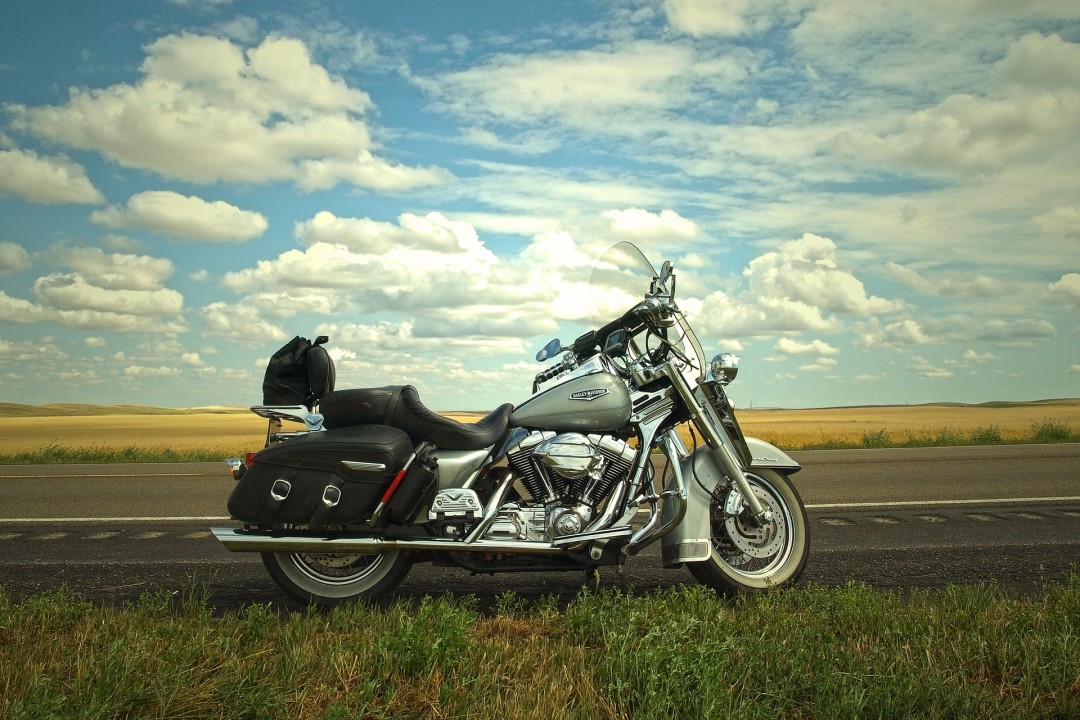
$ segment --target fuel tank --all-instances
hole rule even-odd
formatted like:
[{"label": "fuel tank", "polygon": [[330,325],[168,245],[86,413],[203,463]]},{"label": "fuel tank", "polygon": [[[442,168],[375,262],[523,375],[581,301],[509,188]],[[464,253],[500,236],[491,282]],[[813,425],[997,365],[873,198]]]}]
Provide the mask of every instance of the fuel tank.
[{"label": "fuel tank", "polygon": [[605,372],[599,372],[574,378],[535,395],[517,407],[510,417],[510,426],[559,431],[575,430],[589,433],[621,430],[626,426],[631,414],[631,399],[625,384],[615,375]]}]

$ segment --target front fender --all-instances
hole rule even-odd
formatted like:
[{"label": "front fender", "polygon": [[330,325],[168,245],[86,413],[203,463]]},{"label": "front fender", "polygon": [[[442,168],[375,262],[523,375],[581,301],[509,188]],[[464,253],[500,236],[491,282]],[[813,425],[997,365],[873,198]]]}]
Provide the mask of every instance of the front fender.
[{"label": "front fender", "polygon": [[[710,512],[711,492],[726,475],[714,452],[708,446],[701,446],[680,460],[680,468],[686,488],[686,510],[682,522],[662,537],[662,560],[665,567],[674,567],[686,562],[707,561],[711,552],[710,541]],[[664,523],[671,521],[676,510],[673,503],[664,502],[662,509]],[[668,480],[668,490],[676,486],[675,473]]]},{"label": "front fender", "polygon": [[790,474],[802,470],[801,465],[777,447],[757,438],[745,437],[746,442],[751,454],[752,460],[751,467],[777,469]]},{"label": "front fender", "polygon": [[[711,554],[710,535],[711,531],[710,516],[711,492],[727,476],[713,451],[708,446],[701,446],[680,460],[680,468],[687,491],[686,510],[682,522],[662,537],[662,560],[665,567],[675,567],[687,562],[698,562],[708,560]],[[778,470],[787,474],[797,472],[802,467],[788,455],[774,446],[756,438],[746,437],[753,461],[750,468],[766,468]],[[672,520],[676,509],[673,503],[664,503],[662,510],[662,521]],[[673,472],[667,483],[669,490],[675,489],[676,483]]]}]

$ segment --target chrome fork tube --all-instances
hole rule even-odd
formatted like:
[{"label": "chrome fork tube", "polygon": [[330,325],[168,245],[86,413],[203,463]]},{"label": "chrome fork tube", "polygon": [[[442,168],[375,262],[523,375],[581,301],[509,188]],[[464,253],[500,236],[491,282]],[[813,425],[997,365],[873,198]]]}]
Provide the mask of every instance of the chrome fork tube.
[{"label": "chrome fork tube", "polygon": [[771,513],[764,509],[747,479],[733,444],[725,431],[721,429],[710,413],[702,409],[687,381],[680,371],[670,362],[664,366],[667,376],[686,407],[694,424],[704,436],[709,447],[713,450],[726,474],[736,485],[753,516],[759,523],[766,524],[772,521]]}]

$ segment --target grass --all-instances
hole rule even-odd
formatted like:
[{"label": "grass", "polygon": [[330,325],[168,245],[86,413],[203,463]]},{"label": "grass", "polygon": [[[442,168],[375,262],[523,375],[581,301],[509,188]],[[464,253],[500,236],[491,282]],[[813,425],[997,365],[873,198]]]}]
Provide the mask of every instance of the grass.
[{"label": "grass", "polygon": [[[0,464],[151,462],[199,462],[239,456],[263,446],[267,422],[247,411],[219,409],[147,412],[127,406],[89,408],[85,406],[57,406],[30,413],[25,406],[0,405]],[[803,410],[738,410],[738,417],[746,433],[788,450],[902,447],[1023,443],[1080,442],[1080,432],[1073,427],[1080,419],[1080,399],[1035,403],[998,403],[976,406],[947,405],[838,408]],[[463,422],[475,421],[479,415],[466,413],[445,413]]]},{"label": "grass", "polygon": [[551,597],[530,605],[510,592],[501,597],[494,614],[480,615],[471,601],[436,598],[279,615],[258,604],[227,614],[213,614],[197,591],[176,599],[166,593],[149,594],[129,607],[99,609],[62,593],[44,594],[14,605],[0,591],[0,716],[14,720],[37,718],[488,718],[850,718],[873,717],[968,718],[1063,718],[1080,716],[1080,578],[1075,574],[1033,596],[1013,597],[994,585],[963,586],[902,596],[853,585],[841,588],[807,587],[727,602],[701,586],[677,587],[642,597],[617,591],[583,592],[564,609]]}]

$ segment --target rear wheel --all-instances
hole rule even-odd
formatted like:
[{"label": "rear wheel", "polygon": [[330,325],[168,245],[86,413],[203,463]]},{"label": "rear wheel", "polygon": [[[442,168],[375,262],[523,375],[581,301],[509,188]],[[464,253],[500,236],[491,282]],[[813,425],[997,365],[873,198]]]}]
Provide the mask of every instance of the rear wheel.
[{"label": "rear wheel", "polygon": [[405,577],[412,565],[406,553],[398,549],[375,554],[321,553],[262,553],[262,560],[272,579],[280,588],[294,598],[306,604],[330,606],[353,600],[372,600],[394,589]]},{"label": "rear wheel", "polygon": [[769,469],[755,469],[747,473],[747,478],[755,495],[765,510],[772,512],[772,523],[760,525],[753,519],[739,490],[732,484],[715,495],[710,506],[710,556],[708,560],[686,564],[698,581],[726,594],[742,593],[786,586],[796,581],[804,569],[808,553],[808,521],[800,496],[787,476]]}]

